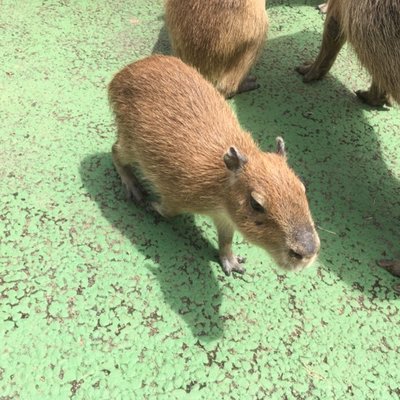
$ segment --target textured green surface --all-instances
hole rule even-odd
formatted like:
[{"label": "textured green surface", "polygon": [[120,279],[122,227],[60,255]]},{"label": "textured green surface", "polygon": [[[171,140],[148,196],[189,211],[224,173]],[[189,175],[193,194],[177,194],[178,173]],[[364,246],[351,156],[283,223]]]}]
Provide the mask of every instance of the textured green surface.
[{"label": "textured green surface", "polygon": [[244,127],[252,131],[265,149],[272,148],[275,135],[285,136],[291,164],[307,183],[310,203],[320,231],[322,250],[318,263],[302,274],[288,274],[276,269],[268,256],[236,236],[235,249],[248,260],[245,278],[225,277],[216,261],[215,231],[206,219],[186,217],[165,221],[126,201],[109,153],[115,133],[105,88],[114,73],[129,62],[168,48],[162,21],[161,0],[101,1],[5,1],[0,2],[1,139],[0,156],[0,399],[126,399],[130,398],[333,399],[387,399],[400,397],[400,300],[391,288],[397,280],[375,266],[375,259],[400,255],[399,153],[400,109],[372,110],[359,103],[352,90],[368,87],[369,79],[350,50],[344,49],[328,78],[307,87],[293,70],[301,62],[314,56],[319,46],[323,19],[313,8],[317,1],[271,1],[269,41],[255,72],[263,88],[230,101]]}]

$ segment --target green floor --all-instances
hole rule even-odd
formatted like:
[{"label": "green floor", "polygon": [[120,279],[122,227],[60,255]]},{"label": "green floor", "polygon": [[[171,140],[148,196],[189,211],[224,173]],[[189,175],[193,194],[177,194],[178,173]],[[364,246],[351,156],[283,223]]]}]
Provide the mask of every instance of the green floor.
[{"label": "green floor", "polygon": [[316,0],[275,0],[269,5],[270,27],[266,49],[254,70],[263,88],[230,101],[244,128],[251,130],[264,149],[272,149],[275,136],[282,135],[286,141],[291,166],[306,180],[310,204],[321,236],[321,255],[313,267],[300,274],[286,273],[276,268],[265,252],[246,244],[238,234],[234,240],[237,252],[248,259],[245,277],[225,277],[217,263],[215,230],[205,218],[180,217],[168,222],[127,201],[109,155],[115,132],[105,89],[113,74],[128,63],[155,52],[168,52],[168,42],[162,22],[162,0],[91,1],[75,0],[0,1],[1,136],[0,153],[0,399],[365,399],[398,399],[400,395],[400,298],[393,290],[397,279],[375,266],[377,258],[400,256],[400,107],[376,111],[359,103],[352,91],[368,87],[369,80],[350,49],[344,49],[329,76],[321,82],[305,86],[293,67],[314,56],[319,47],[323,18],[314,8]]}]

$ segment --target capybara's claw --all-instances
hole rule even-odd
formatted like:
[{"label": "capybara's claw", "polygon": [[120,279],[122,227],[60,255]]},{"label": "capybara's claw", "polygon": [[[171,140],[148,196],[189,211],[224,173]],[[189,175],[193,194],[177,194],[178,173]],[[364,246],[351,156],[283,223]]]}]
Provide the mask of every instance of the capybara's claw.
[{"label": "capybara's claw", "polygon": [[225,273],[228,277],[232,272],[236,272],[242,274],[246,273],[245,272],[245,268],[243,268],[240,264],[245,262],[245,258],[239,257],[234,256],[230,257],[222,256],[221,259],[222,268]]}]

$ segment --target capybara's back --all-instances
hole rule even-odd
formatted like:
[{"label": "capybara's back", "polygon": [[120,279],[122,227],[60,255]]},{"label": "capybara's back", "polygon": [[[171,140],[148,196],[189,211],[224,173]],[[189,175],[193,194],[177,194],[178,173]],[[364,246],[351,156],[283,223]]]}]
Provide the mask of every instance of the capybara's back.
[{"label": "capybara's back", "polygon": [[174,53],[186,63],[195,67],[225,96],[229,97],[240,91],[250,90],[256,87],[255,81],[245,81],[246,76],[258,57],[264,43],[267,29],[267,17],[265,9],[265,0],[166,0],[166,23]]},{"label": "capybara's back", "polygon": [[[185,203],[195,204],[200,195],[195,188],[202,192],[201,199],[208,194],[215,199],[216,183],[224,172],[221,167],[222,161],[221,156],[232,143],[241,142],[248,134],[242,131],[230,108],[220,94],[194,70],[176,58],[165,56],[154,56],[130,65],[118,73],[109,85],[109,95],[116,117],[118,128],[118,155],[130,164],[134,161],[139,164],[144,174],[156,187],[175,190],[174,196],[183,208]],[[211,163],[210,159],[221,161]],[[193,184],[194,180],[198,182],[197,186]],[[179,190],[174,189],[179,183]],[[164,171],[160,175],[160,167]]]}]

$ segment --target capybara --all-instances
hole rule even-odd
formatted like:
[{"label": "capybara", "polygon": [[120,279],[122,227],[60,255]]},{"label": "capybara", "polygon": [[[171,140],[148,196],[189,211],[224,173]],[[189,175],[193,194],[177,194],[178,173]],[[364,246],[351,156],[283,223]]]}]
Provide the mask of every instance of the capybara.
[{"label": "capybara", "polygon": [[129,65],[116,74],[109,86],[109,98],[116,117],[118,136],[112,150],[114,164],[129,193],[138,201],[144,199],[130,165],[136,164],[144,177],[152,186],[160,200],[152,205],[162,216],[169,217],[182,213],[196,213],[211,216],[218,231],[220,260],[224,271],[228,275],[231,271],[244,272],[239,258],[233,255],[231,247],[234,230],[239,230],[247,240],[267,250],[281,267],[288,270],[299,270],[307,266],[316,258],[320,243],[309,209],[304,186],[286,162],[284,141],[278,137],[276,151],[272,153],[262,152],[248,132],[243,131],[225,99],[194,69],[175,57],[158,55],[147,58]]},{"label": "capybara", "polygon": [[165,20],[174,54],[188,64],[193,66],[221,92],[226,97],[231,97],[238,93],[259,88],[254,77],[247,75],[257,59],[263,47],[265,41],[268,23],[264,0],[165,0]]}]

